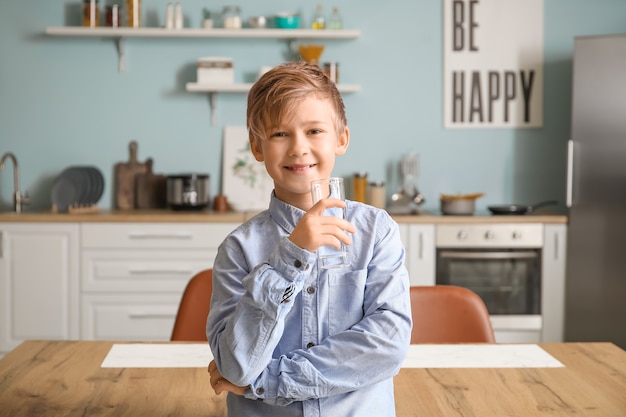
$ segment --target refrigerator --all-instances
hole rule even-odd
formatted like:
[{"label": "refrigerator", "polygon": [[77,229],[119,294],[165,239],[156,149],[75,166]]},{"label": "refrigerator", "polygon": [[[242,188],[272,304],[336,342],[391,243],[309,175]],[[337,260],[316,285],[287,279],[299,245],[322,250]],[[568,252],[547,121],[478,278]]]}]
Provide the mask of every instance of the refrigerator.
[{"label": "refrigerator", "polygon": [[574,41],[571,139],[568,143],[567,202],[569,214],[565,303],[565,341],[579,341],[612,342],[626,350],[626,34],[619,35],[576,37]]}]

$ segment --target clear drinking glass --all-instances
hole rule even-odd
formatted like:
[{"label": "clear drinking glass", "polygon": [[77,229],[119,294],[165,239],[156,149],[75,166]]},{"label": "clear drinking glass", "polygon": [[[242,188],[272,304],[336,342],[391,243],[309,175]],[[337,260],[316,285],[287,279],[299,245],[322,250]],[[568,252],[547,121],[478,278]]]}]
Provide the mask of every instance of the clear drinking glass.
[{"label": "clear drinking glass", "polygon": [[[334,177],[332,178],[316,180],[312,181],[311,186],[312,201],[314,205],[320,200],[324,198],[333,198],[345,200],[345,191],[343,178]],[[349,265],[347,254],[344,243],[340,241],[341,245],[340,250],[331,246],[323,246],[318,249],[320,264],[321,268],[328,269],[345,267]],[[334,215],[345,220],[345,208],[333,207],[326,210],[329,215]]]}]

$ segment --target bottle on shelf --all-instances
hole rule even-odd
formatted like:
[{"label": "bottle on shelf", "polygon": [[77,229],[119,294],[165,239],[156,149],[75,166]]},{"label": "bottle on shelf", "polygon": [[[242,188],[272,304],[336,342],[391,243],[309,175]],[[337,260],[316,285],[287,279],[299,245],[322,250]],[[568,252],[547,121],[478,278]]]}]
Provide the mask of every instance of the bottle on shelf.
[{"label": "bottle on shelf", "polygon": [[331,15],[328,20],[327,28],[333,30],[338,30],[343,29],[343,21],[341,16],[339,13],[338,7],[335,6]]},{"label": "bottle on shelf", "polygon": [[182,7],[180,2],[176,2],[175,6],[174,7],[174,29],[182,29],[184,26],[184,15],[183,17]]},{"label": "bottle on shelf", "polygon": [[121,15],[121,8],[119,4],[112,4],[106,6],[106,27],[118,27],[122,26]]},{"label": "bottle on shelf", "polygon": [[83,20],[82,25],[86,27],[99,27],[99,11],[98,0],[84,0],[83,5]]},{"label": "bottle on shelf", "polygon": [[325,29],[326,27],[326,21],[325,17],[323,13],[323,6],[320,2],[316,8],[312,23],[312,28],[315,29]]},{"label": "bottle on shelf", "polygon": [[126,0],[126,4],[127,24],[128,27],[137,28],[141,27],[141,0]]},{"label": "bottle on shelf", "polygon": [[339,83],[339,63],[337,62],[325,62],[322,66],[324,72],[333,82],[338,83]]},{"label": "bottle on shelf", "polygon": [[165,29],[173,29],[174,27],[174,18],[175,20],[174,13],[174,5],[170,2],[168,2],[166,6]]}]

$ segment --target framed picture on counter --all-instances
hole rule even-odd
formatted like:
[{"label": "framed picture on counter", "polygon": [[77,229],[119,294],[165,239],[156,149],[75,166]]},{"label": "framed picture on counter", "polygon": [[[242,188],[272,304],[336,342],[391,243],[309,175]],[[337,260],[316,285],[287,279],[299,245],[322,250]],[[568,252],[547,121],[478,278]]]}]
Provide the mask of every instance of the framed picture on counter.
[{"label": "framed picture on counter", "polygon": [[247,130],[245,126],[225,126],[223,134],[222,188],[222,193],[226,196],[232,209],[236,211],[260,211],[268,208],[273,186],[273,182],[266,170],[263,163],[256,161],[250,150]]}]

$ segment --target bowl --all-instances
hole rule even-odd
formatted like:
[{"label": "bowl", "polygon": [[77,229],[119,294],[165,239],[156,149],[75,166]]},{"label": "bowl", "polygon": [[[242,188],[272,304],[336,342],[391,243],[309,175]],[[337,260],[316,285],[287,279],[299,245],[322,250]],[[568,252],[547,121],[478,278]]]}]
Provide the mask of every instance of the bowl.
[{"label": "bowl", "polygon": [[324,45],[318,44],[299,44],[298,49],[299,53],[302,59],[307,62],[317,64],[321,55],[324,50]]},{"label": "bowl", "polygon": [[248,18],[248,23],[251,28],[256,28],[258,29],[267,27],[266,26],[266,20],[265,16],[252,16]]},{"label": "bowl", "polygon": [[300,18],[298,15],[289,13],[278,13],[275,18],[275,23],[278,28],[291,29],[298,28],[300,23]]}]

